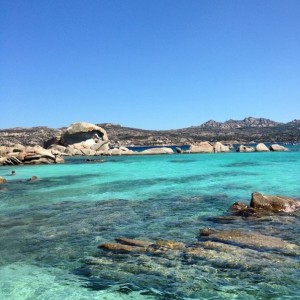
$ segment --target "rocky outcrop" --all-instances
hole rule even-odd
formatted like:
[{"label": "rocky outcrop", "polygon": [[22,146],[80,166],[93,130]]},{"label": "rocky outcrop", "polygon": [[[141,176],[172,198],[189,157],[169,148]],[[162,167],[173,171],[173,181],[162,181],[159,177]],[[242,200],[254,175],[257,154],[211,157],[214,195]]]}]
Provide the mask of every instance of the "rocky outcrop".
[{"label": "rocky outcrop", "polygon": [[60,136],[56,136],[45,143],[52,152],[67,156],[72,156],[76,155],[80,156],[101,155],[105,152],[109,150],[109,142],[108,137],[106,131],[102,128],[96,125],[90,123],[84,122],[79,122],[73,124],[63,131]]},{"label": "rocky outcrop", "polygon": [[295,199],[283,196],[269,195],[263,195],[257,192],[253,192],[251,196],[251,200],[249,205],[242,202],[237,202],[232,205],[230,209],[230,213],[234,215],[247,216],[261,216],[276,213],[290,213],[294,212],[300,208],[300,201]]},{"label": "rocky outcrop", "polygon": [[264,144],[262,143],[260,143],[256,145],[255,150],[255,151],[260,152],[268,152],[270,151],[268,147]]},{"label": "rocky outcrop", "polygon": [[180,154],[185,152],[179,147],[176,147],[176,153]]},{"label": "rocky outcrop", "polygon": [[287,212],[285,213],[293,212],[296,210],[300,207],[300,201],[296,200],[295,199],[283,196],[269,195],[262,195],[261,193],[255,192],[253,192],[251,198],[250,207],[255,208],[253,209],[264,210],[274,212]]},{"label": "rocky outcrop", "polygon": [[254,152],[255,150],[255,148],[253,147],[242,145],[240,145],[237,149],[236,151],[239,152]]},{"label": "rocky outcrop", "polygon": [[64,159],[57,153],[53,154],[52,150],[47,150],[40,146],[28,147],[24,147],[20,145],[8,147],[2,147],[1,150],[0,165],[8,165],[15,166],[13,165],[40,164],[64,163]]},{"label": "rocky outcrop", "polygon": [[213,153],[214,151],[214,147],[212,143],[208,142],[199,142],[201,143],[194,144],[190,146],[189,152],[192,153]]},{"label": "rocky outcrop", "polygon": [[205,153],[222,152],[230,152],[230,150],[229,146],[226,146],[219,142],[213,143],[206,141],[207,142],[202,142],[195,144],[191,145],[189,150],[187,151],[190,153]]},{"label": "rocky outcrop", "polygon": [[96,144],[91,141],[100,142],[98,141],[108,142],[108,139],[106,131],[102,128],[93,124],[85,122],[77,122],[79,123],[74,123],[64,131],[62,135],[60,140],[60,144],[67,146],[84,142],[89,141],[90,145],[94,144]]},{"label": "rocky outcrop", "polygon": [[230,152],[230,147],[219,142],[216,142],[214,145],[214,152]]},{"label": "rocky outcrop", "polygon": [[273,151],[289,151],[289,149],[283,146],[277,144],[273,144],[270,146],[270,150]]}]

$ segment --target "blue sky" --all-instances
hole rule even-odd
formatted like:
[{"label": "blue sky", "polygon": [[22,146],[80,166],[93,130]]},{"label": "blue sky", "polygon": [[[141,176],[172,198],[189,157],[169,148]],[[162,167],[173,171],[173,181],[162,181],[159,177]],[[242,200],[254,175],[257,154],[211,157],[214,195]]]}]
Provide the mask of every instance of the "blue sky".
[{"label": "blue sky", "polygon": [[46,125],[52,127],[66,126],[73,122],[84,121],[95,123],[110,122],[128,126],[149,129],[176,129],[200,124],[210,119],[221,121],[229,119],[242,119],[249,116],[264,117],[284,122],[300,118],[300,0],[146,0],[54,0],[48,1],[38,0],[22,1],[1,0],[0,5],[0,101],[1,107],[0,128]]}]

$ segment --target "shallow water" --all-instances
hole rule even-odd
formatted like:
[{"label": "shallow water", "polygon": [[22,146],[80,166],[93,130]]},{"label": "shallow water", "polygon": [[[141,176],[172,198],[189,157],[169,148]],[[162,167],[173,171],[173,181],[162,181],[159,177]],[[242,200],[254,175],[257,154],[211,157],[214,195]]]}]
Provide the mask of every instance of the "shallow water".
[{"label": "shallow water", "polygon": [[[114,157],[106,157],[104,162],[86,162],[84,158],[71,158],[63,165],[13,167],[17,175],[10,177],[12,167],[1,167],[0,174],[9,181],[0,189],[0,299],[300,299],[299,282],[300,274],[298,253],[280,253],[269,250],[272,259],[262,259],[262,250],[252,249],[247,263],[226,259],[226,253],[218,257],[203,259],[190,259],[181,254],[169,257],[146,255],[116,254],[97,249],[98,244],[113,241],[115,237],[123,236],[150,241],[169,239],[191,244],[197,241],[200,228],[209,227],[217,229],[239,229],[258,232],[280,238],[300,246],[299,215],[278,216],[261,219],[223,219],[217,217],[225,215],[229,206],[238,199],[248,202],[253,191],[258,191],[265,194],[279,194],[300,198],[300,152],[273,153],[244,153]],[[27,180],[34,175],[41,179],[33,183]]]}]

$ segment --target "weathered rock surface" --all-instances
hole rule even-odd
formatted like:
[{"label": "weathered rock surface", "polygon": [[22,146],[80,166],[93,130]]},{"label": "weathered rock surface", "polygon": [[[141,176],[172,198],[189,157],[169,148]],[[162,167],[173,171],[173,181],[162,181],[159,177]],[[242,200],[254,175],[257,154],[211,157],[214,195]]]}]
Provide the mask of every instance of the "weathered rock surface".
[{"label": "weathered rock surface", "polygon": [[270,150],[273,151],[289,151],[289,149],[283,146],[277,144],[273,144],[270,146]]},{"label": "weathered rock surface", "polygon": [[205,142],[201,142],[194,144],[191,145],[189,150],[186,152],[193,153],[210,153],[217,152],[215,153],[222,152],[230,152],[230,147],[226,145],[224,145],[220,142],[211,143],[207,141]]},{"label": "weathered rock surface", "polygon": [[180,154],[184,152],[180,147],[176,147],[176,153]]},{"label": "weathered rock surface", "polygon": [[269,249],[292,250],[299,250],[299,246],[296,245],[283,240],[279,238],[261,234],[257,232],[250,232],[235,230],[228,230],[216,231],[209,234],[202,235],[200,229],[200,234],[201,238],[206,237],[211,240],[219,242],[223,242],[231,244],[239,245],[241,247],[253,248],[260,249],[262,248],[267,250]]},{"label": "weathered rock surface", "polygon": [[214,151],[214,147],[212,143],[208,142],[199,142],[201,143],[194,144],[190,146],[189,152],[192,153],[213,153]]},{"label": "weathered rock surface", "polygon": [[57,153],[53,154],[52,150],[45,149],[38,145],[34,146],[23,147],[22,145],[15,145],[17,146],[6,147],[2,147],[1,150],[0,165],[10,165],[12,166],[16,165],[29,164],[43,164],[62,163],[64,162],[63,158]]},{"label": "weathered rock surface", "polygon": [[226,145],[224,145],[220,142],[216,142],[214,145],[214,152],[230,152],[230,147]]},{"label": "weathered rock surface", "polygon": [[270,151],[268,147],[264,144],[262,143],[260,143],[256,145],[255,150],[258,152],[268,152]]},{"label": "weathered rock surface", "polygon": [[87,156],[100,155],[104,152],[109,150],[109,142],[108,137],[106,131],[102,128],[93,124],[85,122],[79,122],[73,124],[63,131],[60,136],[56,136],[45,143],[52,152],[52,153],[69,156],[79,155],[82,156],[82,155]]},{"label": "weathered rock surface", "polygon": [[255,150],[255,148],[253,147],[242,145],[241,145],[237,148],[237,152],[254,152]]},{"label": "weathered rock surface", "polygon": [[250,204],[248,205],[242,202],[237,202],[232,205],[229,210],[230,214],[234,215],[247,217],[252,216],[260,217],[276,213],[292,213],[300,209],[300,201],[295,199],[283,196],[269,195],[263,195],[257,192],[252,193]]},{"label": "weathered rock surface", "polygon": [[95,140],[108,141],[108,139],[106,131],[102,128],[93,124],[85,122],[77,122],[79,123],[74,123],[63,132],[60,143],[66,146],[74,144],[83,142],[91,139]]},{"label": "weathered rock surface", "polygon": [[300,201],[295,200],[295,199],[283,196],[265,195],[260,194],[262,193],[254,192],[251,198],[250,207],[260,210],[265,210],[275,212],[293,212],[299,208],[300,206]]}]

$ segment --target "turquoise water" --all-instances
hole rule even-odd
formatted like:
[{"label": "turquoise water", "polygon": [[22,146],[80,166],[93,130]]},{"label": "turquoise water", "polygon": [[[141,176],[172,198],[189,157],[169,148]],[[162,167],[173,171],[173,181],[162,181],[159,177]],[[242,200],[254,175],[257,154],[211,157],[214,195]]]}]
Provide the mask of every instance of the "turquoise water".
[{"label": "turquoise water", "polygon": [[[106,242],[111,242],[117,237],[123,236],[150,241],[170,239],[190,244],[197,241],[200,228],[209,227],[217,229],[235,229],[252,230],[282,238],[300,246],[299,214],[263,219],[222,219],[231,204],[238,200],[249,202],[251,193],[257,191],[266,194],[280,194],[300,198],[300,152],[265,153],[189,154],[185,155],[106,157],[104,162],[86,162],[84,158],[68,159],[65,165],[53,165],[14,167],[17,175],[10,176],[13,167],[0,167],[0,175],[9,181],[0,189],[0,299],[300,299],[300,292],[298,288],[300,283],[299,256],[285,254],[261,266],[253,263],[259,259],[261,251],[256,251],[248,266],[228,264],[221,255],[218,259],[189,260],[181,254],[170,258],[145,255],[115,254],[98,249],[97,245]],[[27,180],[33,175],[41,179],[33,183]]]}]

